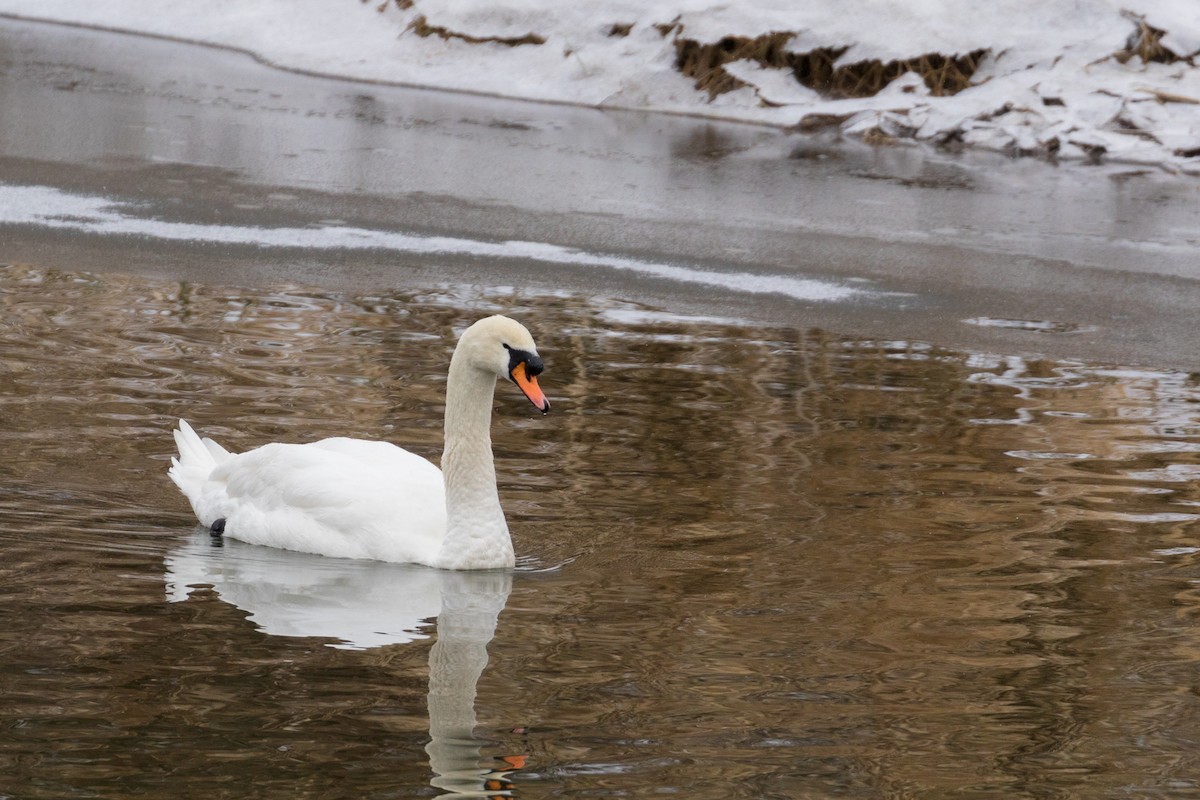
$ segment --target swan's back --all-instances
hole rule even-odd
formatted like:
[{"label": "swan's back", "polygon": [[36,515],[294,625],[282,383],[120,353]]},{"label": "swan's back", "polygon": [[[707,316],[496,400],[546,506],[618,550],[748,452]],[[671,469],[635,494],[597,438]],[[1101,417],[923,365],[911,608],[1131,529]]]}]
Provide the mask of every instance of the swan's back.
[{"label": "swan's back", "polygon": [[201,523],[211,526],[217,519],[225,519],[224,535],[251,543],[336,557],[365,558],[404,563],[434,563],[447,528],[442,472],[429,461],[390,443],[334,437],[305,445],[273,443],[214,463],[206,480],[191,492],[182,485]]}]

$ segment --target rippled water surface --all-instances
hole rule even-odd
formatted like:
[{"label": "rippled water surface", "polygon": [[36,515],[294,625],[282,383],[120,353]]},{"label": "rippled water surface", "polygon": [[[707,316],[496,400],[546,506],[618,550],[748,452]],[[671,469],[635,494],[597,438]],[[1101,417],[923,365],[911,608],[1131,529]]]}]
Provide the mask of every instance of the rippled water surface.
[{"label": "rippled water surface", "polygon": [[[1200,773],[1198,683],[1200,392],[1190,376],[954,352],[829,332],[685,317],[603,298],[431,287],[426,294],[360,296],[286,287],[266,291],[8,267],[0,267],[0,699],[0,794],[16,798],[401,798],[465,791],[582,797],[682,795],[701,798],[1195,796]],[[166,477],[173,421],[181,415],[231,449],[339,435],[389,438],[436,459],[445,371],[454,337],[479,314],[504,311],[525,320],[539,342],[555,413],[544,419],[508,386],[499,387],[493,433],[502,492],[520,559],[516,572],[465,575],[211,543]]]}]

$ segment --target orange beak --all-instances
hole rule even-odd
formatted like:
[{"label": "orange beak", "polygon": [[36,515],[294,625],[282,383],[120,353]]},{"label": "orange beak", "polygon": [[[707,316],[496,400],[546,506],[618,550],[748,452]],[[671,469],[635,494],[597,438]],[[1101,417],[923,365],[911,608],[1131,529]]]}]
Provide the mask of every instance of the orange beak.
[{"label": "orange beak", "polygon": [[513,368],[511,375],[514,381],[531,403],[544,414],[548,413],[550,404],[537,382],[536,377],[528,375],[526,364],[523,360]]}]

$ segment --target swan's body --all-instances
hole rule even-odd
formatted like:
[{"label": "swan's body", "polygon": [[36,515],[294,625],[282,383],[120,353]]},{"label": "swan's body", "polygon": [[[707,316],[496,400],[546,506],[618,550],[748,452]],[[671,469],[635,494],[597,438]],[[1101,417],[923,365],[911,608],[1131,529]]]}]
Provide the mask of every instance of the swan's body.
[{"label": "swan's body", "polygon": [[169,472],[203,525],[223,524],[222,535],[252,543],[331,556],[419,564],[450,569],[480,569],[512,567],[514,555],[507,524],[499,502],[489,431],[494,388],[498,377],[510,378],[544,414],[550,407],[535,380],[543,366],[528,330],[512,319],[496,316],[480,320],[465,331],[452,357],[447,383],[443,468],[387,442],[334,438],[303,445],[274,443],[235,455],[209,439],[201,439],[184,420],[174,434],[179,451]]}]

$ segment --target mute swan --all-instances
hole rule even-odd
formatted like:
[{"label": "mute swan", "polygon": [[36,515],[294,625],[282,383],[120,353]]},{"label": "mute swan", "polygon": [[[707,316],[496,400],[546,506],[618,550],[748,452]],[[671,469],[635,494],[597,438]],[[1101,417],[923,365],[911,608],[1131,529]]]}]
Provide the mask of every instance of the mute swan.
[{"label": "mute swan", "polygon": [[489,430],[495,384],[498,378],[510,379],[544,415],[550,406],[535,377],[544,369],[530,333],[518,322],[499,315],[478,320],[463,333],[451,359],[446,386],[445,441],[441,470],[425,459],[387,442],[332,438],[302,445],[274,443],[234,455],[209,438],[201,439],[183,419],[174,434],[180,457],[172,459],[169,475],[187,498],[200,522],[215,533],[251,543],[330,556],[419,564],[447,569],[511,568],[515,555],[499,500]]}]

